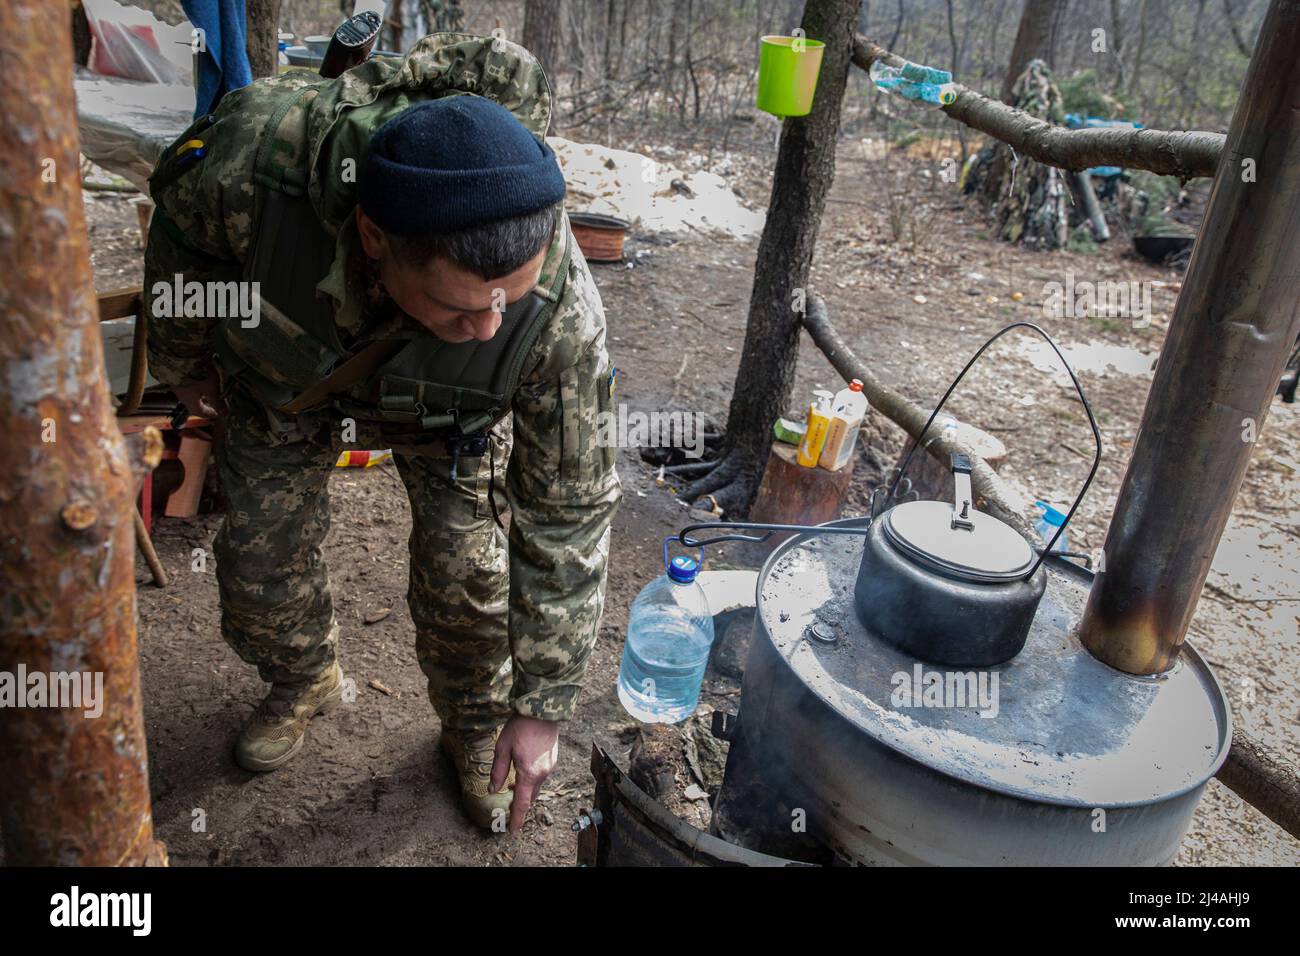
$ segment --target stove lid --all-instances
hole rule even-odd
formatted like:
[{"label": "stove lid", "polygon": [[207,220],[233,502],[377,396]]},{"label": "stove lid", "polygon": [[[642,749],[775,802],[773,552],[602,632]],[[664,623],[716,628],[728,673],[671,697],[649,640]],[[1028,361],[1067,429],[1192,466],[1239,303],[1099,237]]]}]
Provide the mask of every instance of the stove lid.
[{"label": "stove lid", "polygon": [[939,573],[975,582],[998,583],[1022,578],[1032,566],[1035,555],[1028,542],[1011,527],[994,517],[971,508],[957,521],[952,504],[938,501],[913,501],[898,505],[885,514],[883,528],[886,539],[908,558]]},{"label": "stove lid", "polygon": [[[1051,557],[1043,565],[1048,584],[1023,651],[1008,662],[992,667],[948,667],[922,662],[877,636],[854,610],[854,589],[863,554],[864,538],[844,535],[812,535],[795,537],[774,551],[759,579],[757,641],[769,641],[782,661],[785,677],[800,684],[837,716],[837,733],[859,733],[945,775],[1002,793],[1060,805],[1089,808],[1138,805],[1189,791],[1203,784],[1223,763],[1232,733],[1225,697],[1212,672],[1187,641],[1172,669],[1154,677],[1134,676],[1109,667],[1092,656],[1077,638],[1077,625],[1086,604],[1092,575],[1068,562]],[[780,720],[780,714],[769,714],[746,699],[752,719]]]}]

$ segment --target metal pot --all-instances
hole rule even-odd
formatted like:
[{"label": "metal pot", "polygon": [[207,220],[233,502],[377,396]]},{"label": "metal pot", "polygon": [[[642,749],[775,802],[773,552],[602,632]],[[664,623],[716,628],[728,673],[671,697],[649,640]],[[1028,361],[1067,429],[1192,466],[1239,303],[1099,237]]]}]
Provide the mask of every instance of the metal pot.
[{"label": "metal pot", "polygon": [[912,501],[895,506],[870,526],[854,591],[858,616],[888,643],[925,661],[961,666],[992,666],[1009,660],[1021,651],[1046,586],[1046,575],[1028,542],[1010,526],[973,508],[969,460],[954,455],[955,502]]}]

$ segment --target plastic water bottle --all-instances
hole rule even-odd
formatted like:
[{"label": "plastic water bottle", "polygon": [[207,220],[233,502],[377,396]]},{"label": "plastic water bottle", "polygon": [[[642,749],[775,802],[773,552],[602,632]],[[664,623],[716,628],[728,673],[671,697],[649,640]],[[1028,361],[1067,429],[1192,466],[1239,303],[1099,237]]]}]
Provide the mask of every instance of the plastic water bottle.
[{"label": "plastic water bottle", "polygon": [[[1043,512],[1035,524],[1033,528],[1045,544],[1050,541],[1060,527],[1065,523],[1066,515],[1062,513],[1044,501],[1039,500],[1034,503]],[[1069,550],[1068,532],[1063,532],[1052,548],[1053,552],[1064,552]]]},{"label": "plastic water bottle", "polygon": [[956,88],[950,72],[909,62],[900,67],[890,65],[877,59],[870,65],[869,74],[875,86],[882,91],[894,93],[914,102],[935,106],[949,105],[957,100]]},{"label": "plastic water bottle", "polygon": [[703,591],[696,580],[701,561],[688,556],[667,557],[669,537],[664,544],[666,574],[653,580],[642,589],[632,604],[618,682],[618,697],[630,715],[645,723],[678,723],[695,711],[714,635],[713,620]]},{"label": "plastic water bottle", "polygon": [[854,378],[847,387],[839,391],[834,397],[826,440],[819,458],[819,463],[822,468],[833,471],[838,470],[847,464],[852,455],[861,426],[870,407],[869,402],[863,392],[863,382]]}]

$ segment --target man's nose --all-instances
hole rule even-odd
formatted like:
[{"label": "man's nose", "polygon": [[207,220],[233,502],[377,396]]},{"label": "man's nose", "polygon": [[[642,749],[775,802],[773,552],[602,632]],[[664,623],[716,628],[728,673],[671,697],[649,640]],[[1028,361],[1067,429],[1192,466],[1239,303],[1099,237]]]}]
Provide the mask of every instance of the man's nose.
[{"label": "man's nose", "polygon": [[475,338],[480,341],[488,341],[494,336],[499,327],[501,319],[501,314],[491,308],[480,312],[471,314],[466,317],[470,324]]}]

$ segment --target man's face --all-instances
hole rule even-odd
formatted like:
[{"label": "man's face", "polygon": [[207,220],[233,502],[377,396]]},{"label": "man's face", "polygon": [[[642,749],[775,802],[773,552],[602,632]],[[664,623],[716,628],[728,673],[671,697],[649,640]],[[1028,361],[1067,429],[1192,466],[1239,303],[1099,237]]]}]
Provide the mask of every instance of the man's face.
[{"label": "man's face", "polygon": [[421,267],[409,265],[398,260],[382,231],[357,208],[358,229],[366,256],[377,261],[380,277],[389,295],[398,306],[439,338],[452,344],[472,340],[489,341],[501,325],[501,311],[530,292],[537,282],[546,253],[545,247],[531,260],[515,271],[499,278],[486,280],[440,257]]}]

